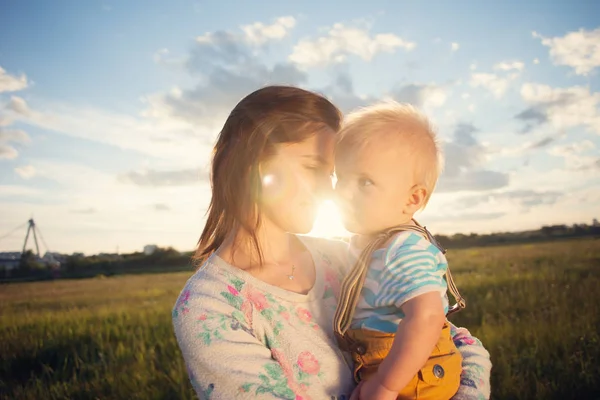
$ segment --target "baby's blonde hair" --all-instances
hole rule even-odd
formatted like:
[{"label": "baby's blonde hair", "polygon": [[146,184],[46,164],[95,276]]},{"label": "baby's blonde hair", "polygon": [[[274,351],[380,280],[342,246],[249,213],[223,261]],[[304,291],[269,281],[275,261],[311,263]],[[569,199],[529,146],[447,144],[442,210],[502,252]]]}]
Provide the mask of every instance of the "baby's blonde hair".
[{"label": "baby's blonde hair", "polygon": [[336,148],[337,154],[342,154],[346,151],[361,149],[374,140],[380,140],[391,137],[402,139],[399,141],[390,141],[390,147],[400,142],[411,154],[415,169],[415,175],[416,183],[425,186],[427,193],[422,208],[424,208],[435,188],[438,179],[443,167],[443,158],[441,148],[433,126],[427,117],[415,107],[409,104],[392,101],[386,101],[369,106],[361,108],[347,115],[341,130]]}]

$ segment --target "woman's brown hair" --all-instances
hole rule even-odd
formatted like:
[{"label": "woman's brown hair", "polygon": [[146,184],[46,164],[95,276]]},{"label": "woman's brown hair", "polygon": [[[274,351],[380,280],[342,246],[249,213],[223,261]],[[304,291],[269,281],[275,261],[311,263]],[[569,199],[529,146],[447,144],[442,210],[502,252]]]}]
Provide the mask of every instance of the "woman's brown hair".
[{"label": "woman's brown hair", "polygon": [[211,171],[212,198],[207,213],[207,221],[199,240],[193,259],[198,265],[205,261],[223,242],[228,234],[235,229],[242,229],[249,233],[261,264],[263,260],[256,233],[260,223],[260,215],[256,215],[256,204],[260,197],[261,187],[258,165],[274,153],[278,144],[302,142],[326,127],[338,133],[341,126],[342,115],[339,109],[323,96],[303,89],[287,86],[268,86],[257,90],[241,100],[230,113],[217,139],[213,152]]}]

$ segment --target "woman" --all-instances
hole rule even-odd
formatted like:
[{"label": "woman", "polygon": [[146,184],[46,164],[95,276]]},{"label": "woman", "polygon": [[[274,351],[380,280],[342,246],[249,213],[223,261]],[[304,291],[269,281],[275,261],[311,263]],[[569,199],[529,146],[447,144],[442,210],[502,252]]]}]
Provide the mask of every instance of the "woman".
[{"label": "woman", "polygon": [[[271,86],[257,90],[241,100],[228,117],[215,145],[212,166],[212,197],[206,223],[194,258],[202,265],[186,284],[173,309],[174,328],[194,389],[201,399],[261,398],[270,399],[349,399],[355,386],[349,362],[338,348],[333,335],[332,324],[340,282],[349,266],[346,243],[297,235],[310,232],[320,200],[330,193],[335,139],[342,120],[341,112],[324,97],[298,88]],[[454,339],[464,358],[461,388],[455,398],[487,398],[489,394],[489,354],[467,331],[454,329]]]}]

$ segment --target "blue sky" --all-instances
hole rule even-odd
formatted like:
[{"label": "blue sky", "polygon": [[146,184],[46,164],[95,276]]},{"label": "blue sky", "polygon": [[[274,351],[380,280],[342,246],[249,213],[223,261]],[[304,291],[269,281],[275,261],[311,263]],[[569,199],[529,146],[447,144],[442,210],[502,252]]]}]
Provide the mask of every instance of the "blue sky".
[{"label": "blue sky", "polygon": [[[34,216],[51,251],[88,253],[138,250],[150,243],[186,250],[193,248],[201,230],[210,193],[206,173],[212,142],[231,108],[247,93],[267,83],[293,84],[325,93],[345,111],[386,98],[414,103],[430,115],[444,144],[447,166],[428,208],[418,217],[436,233],[485,232],[536,228],[545,224],[587,222],[600,216],[600,21],[600,3],[592,1],[562,2],[521,2],[371,1],[348,7],[347,2],[205,1],[48,2],[8,0],[0,5],[0,237]],[[0,241],[0,250],[19,250],[25,233],[25,228]],[[337,232],[339,224],[322,217],[314,231],[320,234]]]}]

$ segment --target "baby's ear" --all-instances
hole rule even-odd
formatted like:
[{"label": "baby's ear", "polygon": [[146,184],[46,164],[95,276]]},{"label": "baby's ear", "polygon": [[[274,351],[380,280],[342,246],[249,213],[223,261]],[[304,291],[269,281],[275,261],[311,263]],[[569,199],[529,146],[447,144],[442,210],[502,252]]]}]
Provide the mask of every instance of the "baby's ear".
[{"label": "baby's ear", "polygon": [[409,212],[414,214],[415,213],[424,207],[428,196],[427,190],[424,186],[420,185],[416,185],[411,188],[409,195],[408,199],[407,206]]}]

